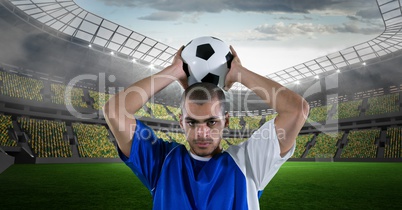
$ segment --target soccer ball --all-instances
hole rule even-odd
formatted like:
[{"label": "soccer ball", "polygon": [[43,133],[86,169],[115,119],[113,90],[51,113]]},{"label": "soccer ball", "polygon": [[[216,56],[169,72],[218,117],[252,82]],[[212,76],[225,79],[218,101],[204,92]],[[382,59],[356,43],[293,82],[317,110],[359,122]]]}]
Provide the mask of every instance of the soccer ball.
[{"label": "soccer ball", "polygon": [[194,39],[187,44],[184,48],[181,54],[183,61],[183,68],[188,78],[188,84],[191,85],[198,82],[205,82],[212,83],[216,85],[221,88],[223,88],[226,75],[230,68],[231,63],[233,56],[230,51],[229,46],[227,45],[221,40],[217,38],[209,36],[205,36]]}]

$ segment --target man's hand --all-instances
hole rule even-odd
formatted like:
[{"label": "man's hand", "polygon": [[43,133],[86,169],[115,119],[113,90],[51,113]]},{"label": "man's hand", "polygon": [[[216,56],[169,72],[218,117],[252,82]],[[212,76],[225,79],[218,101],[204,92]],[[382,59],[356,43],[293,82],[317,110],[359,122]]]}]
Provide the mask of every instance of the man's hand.
[{"label": "man's hand", "polygon": [[231,45],[230,47],[233,57],[233,59],[231,63],[231,67],[227,74],[225,78],[225,85],[224,90],[227,91],[230,89],[235,82],[239,82],[240,80],[241,73],[240,73],[244,68],[241,63],[240,59],[237,54],[237,53]]},{"label": "man's hand", "polygon": [[105,119],[116,139],[120,149],[127,158],[130,154],[133,134],[136,128],[136,121],[134,114],[143,107],[148,100],[157,93],[175,81],[177,81],[185,88],[188,86],[186,74],[183,69],[183,62],[181,56],[182,46],[176,54],[172,62],[172,64],[155,74],[138,81],[111,97],[105,104],[103,108]]},{"label": "man's hand", "polygon": [[177,52],[173,60],[171,65],[173,68],[178,81],[185,90],[188,86],[188,79],[186,74],[183,69],[183,61],[181,55],[182,51],[184,48],[184,46],[182,46]]},{"label": "man's hand", "polygon": [[278,83],[255,73],[243,67],[237,54],[233,47],[230,47],[232,53],[234,57],[230,69],[225,78],[225,90],[229,90],[232,85],[236,82],[238,82],[245,86],[252,91],[264,101],[266,102],[268,106],[274,109],[279,113],[275,120],[275,126],[277,133],[282,135],[278,136],[282,156],[286,154],[291,149],[300,130],[304,124],[309,112],[309,105],[302,97]]}]

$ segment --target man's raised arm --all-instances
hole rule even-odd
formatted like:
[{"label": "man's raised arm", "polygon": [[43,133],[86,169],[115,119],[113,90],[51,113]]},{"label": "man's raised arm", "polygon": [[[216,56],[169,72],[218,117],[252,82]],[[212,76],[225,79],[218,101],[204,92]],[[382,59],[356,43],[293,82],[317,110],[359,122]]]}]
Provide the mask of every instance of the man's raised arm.
[{"label": "man's raised arm", "polygon": [[275,120],[275,126],[279,141],[281,152],[281,156],[284,156],[292,147],[299,132],[304,124],[309,112],[309,105],[301,96],[281,85],[267,78],[250,71],[242,66],[237,54],[231,46],[231,50],[234,56],[231,66],[231,68],[226,77],[225,84],[225,89],[229,89],[233,84],[235,82],[239,82],[254,92],[272,108],[276,110],[278,114]]},{"label": "man's raised arm", "polygon": [[180,56],[183,46],[176,54],[172,63],[172,64],[161,71],[137,82],[110,98],[104,105],[103,110],[105,119],[116,139],[119,147],[123,154],[129,157],[132,143],[132,139],[136,126],[136,122],[134,115],[152,96],[170,84],[175,81],[180,81],[183,87],[187,87],[186,75],[182,68],[183,63]]}]

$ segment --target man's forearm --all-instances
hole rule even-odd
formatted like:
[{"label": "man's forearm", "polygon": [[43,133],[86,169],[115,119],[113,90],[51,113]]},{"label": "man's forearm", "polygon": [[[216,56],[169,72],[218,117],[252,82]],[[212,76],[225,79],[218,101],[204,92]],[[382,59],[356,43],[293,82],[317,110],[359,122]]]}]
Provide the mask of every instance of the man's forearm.
[{"label": "man's forearm", "polygon": [[287,112],[300,111],[304,99],[302,97],[290,90],[276,82],[248,70],[249,69],[244,68],[238,76],[238,81],[254,92],[272,108],[276,110],[279,114]]},{"label": "man's forearm", "polygon": [[309,107],[307,102],[299,95],[276,82],[250,71],[243,67],[239,72],[238,77],[238,81],[253,91],[272,108],[279,112],[275,122],[276,131],[281,149],[281,156],[284,156],[290,149],[293,145],[298,134],[303,125],[308,114]]},{"label": "man's forearm", "polygon": [[136,127],[136,122],[134,115],[152,96],[173,82],[181,79],[185,74],[181,67],[182,65],[181,61],[178,55],[171,66],[167,67],[160,72],[136,82],[124,90],[116,94],[107,101],[103,108],[105,119],[116,139],[120,149],[126,156],[130,156],[131,142]]},{"label": "man's forearm", "polygon": [[144,104],[154,95],[166,87],[173,82],[177,80],[171,67],[168,67],[160,72],[137,82],[132,85],[124,90],[122,94],[125,95],[124,108],[125,106],[128,114],[133,114],[143,107]]},{"label": "man's forearm", "polygon": [[[130,118],[134,114],[155,94],[170,84],[174,81],[179,81],[184,87],[187,85],[187,81],[183,81],[186,76],[182,68],[183,63],[181,57],[181,52],[183,48],[182,46],[177,52],[173,60],[171,65],[165,68],[161,71],[155,74],[136,82],[124,90],[111,97],[108,101],[103,108],[106,119],[117,118],[116,120],[122,121],[130,115]],[[124,117],[120,114],[124,113]],[[111,123],[115,126],[117,124]],[[110,125],[110,122],[107,123]]]}]

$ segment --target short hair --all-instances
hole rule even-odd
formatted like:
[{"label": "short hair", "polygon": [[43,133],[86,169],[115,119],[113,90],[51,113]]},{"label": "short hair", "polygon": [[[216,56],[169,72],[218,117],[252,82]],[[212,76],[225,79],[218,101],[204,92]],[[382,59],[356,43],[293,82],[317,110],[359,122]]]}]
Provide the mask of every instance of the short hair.
[{"label": "short hair", "polygon": [[226,103],[226,98],[225,94],[223,90],[217,86],[211,83],[204,83],[206,82],[200,83],[200,82],[192,85],[185,89],[185,90],[182,95],[181,100],[180,107],[182,111],[182,113],[185,108],[185,104],[186,100],[189,100],[196,103],[201,105],[205,103],[209,102],[213,100],[217,100],[220,104],[220,107],[223,115],[224,115],[226,111],[225,107]]}]

